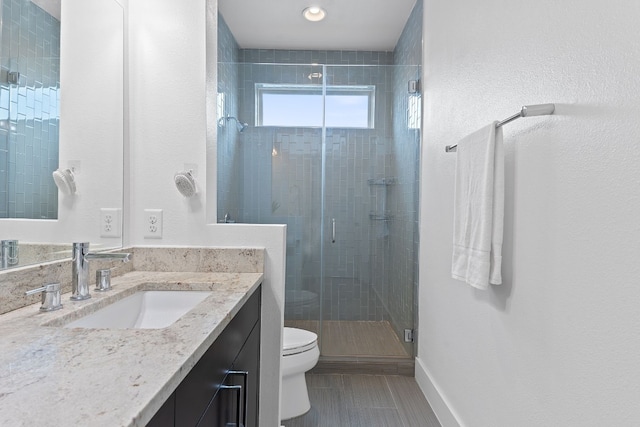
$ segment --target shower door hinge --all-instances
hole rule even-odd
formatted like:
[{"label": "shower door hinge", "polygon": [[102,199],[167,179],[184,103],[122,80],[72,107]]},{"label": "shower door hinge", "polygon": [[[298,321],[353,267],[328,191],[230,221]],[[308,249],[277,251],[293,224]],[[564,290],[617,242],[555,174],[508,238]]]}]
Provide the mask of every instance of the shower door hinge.
[{"label": "shower door hinge", "polygon": [[404,341],[408,343],[410,343],[414,341],[414,333],[413,329],[404,329]]},{"label": "shower door hinge", "polygon": [[408,93],[411,94],[416,94],[420,92],[420,81],[418,80],[409,80],[408,83]]},{"label": "shower door hinge", "polygon": [[15,84],[15,85],[19,84],[20,78],[20,73],[18,72],[13,71],[12,73],[11,71],[7,73],[7,83],[11,84]]}]

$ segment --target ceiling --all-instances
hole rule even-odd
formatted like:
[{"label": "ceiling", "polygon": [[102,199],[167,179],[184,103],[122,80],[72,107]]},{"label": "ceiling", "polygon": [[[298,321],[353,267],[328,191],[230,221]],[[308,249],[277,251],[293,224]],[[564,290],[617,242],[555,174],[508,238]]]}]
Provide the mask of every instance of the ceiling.
[{"label": "ceiling", "polygon": [[[219,10],[241,48],[308,50],[359,50],[392,51],[396,44],[414,6],[416,0],[219,0]],[[302,15],[302,10],[309,6],[320,6],[326,10],[327,16],[322,22],[307,22]]]}]

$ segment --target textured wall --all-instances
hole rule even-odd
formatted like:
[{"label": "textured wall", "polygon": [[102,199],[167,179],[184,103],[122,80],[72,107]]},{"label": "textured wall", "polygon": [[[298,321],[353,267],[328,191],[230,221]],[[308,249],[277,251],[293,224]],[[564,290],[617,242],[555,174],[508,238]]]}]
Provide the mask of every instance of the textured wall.
[{"label": "textured wall", "polygon": [[[138,246],[151,245],[167,246],[171,245],[233,247],[257,247],[265,249],[265,277],[263,282],[261,380],[260,407],[260,426],[274,426],[279,422],[279,398],[281,335],[283,326],[285,227],[274,225],[214,225],[216,214],[216,151],[217,128],[215,113],[215,95],[217,91],[217,1],[187,0],[135,0],[129,4],[130,44],[129,53],[130,101],[130,178],[127,182],[130,191],[129,244]],[[199,197],[187,200],[178,193],[172,181],[172,174],[186,163],[196,163],[199,171]],[[163,209],[163,238],[158,240],[144,239],[145,224],[143,210],[150,208]],[[179,76],[178,82],[169,80],[170,76]]]},{"label": "textured wall", "polygon": [[[640,2],[591,0],[518,2],[453,0],[449,1],[424,0],[425,128],[422,174],[421,212],[419,376],[424,386],[428,375],[441,393],[431,401],[444,400],[462,425],[502,427],[553,426],[633,426],[640,420],[640,384],[639,355],[640,255],[640,120],[640,39],[629,35],[636,34]],[[455,153],[445,153],[443,148],[493,120],[515,114],[523,104],[556,102],[557,114],[549,117],[524,118],[505,126],[506,168],[506,201],[503,270],[504,284],[481,292],[450,278]],[[437,406],[445,426],[456,424],[443,406]]]}]

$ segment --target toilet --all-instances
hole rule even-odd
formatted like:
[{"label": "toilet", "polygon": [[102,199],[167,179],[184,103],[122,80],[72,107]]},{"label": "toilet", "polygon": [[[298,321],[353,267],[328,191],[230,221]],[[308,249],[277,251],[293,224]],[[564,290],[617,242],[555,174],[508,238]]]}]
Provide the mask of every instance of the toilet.
[{"label": "toilet", "polygon": [[296,328],[285,327],[283,333],[282,367],[281,412],[281,419],[285,420],[305,414],[311,408],[306,384],[305,373],[315,366],[319,358],[319,351],[316,333]]}]

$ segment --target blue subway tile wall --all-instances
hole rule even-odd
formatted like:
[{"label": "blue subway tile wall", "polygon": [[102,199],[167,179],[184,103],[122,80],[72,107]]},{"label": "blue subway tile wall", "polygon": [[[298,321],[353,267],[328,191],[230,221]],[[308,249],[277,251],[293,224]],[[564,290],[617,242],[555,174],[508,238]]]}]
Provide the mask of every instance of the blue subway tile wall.
[{"label": "blue subway tile wall", "polygon": [[[58,192],[51,175],[58,165],[59,121],[59,86],[60,22],[32,3],[19,0],[3,0],[1,11],[0,70],[0,217],[39,218],[57,218],[58,204]],[[20,73],[17,81],[11,80],[15,73]]]},{"label": "blue subway tile wall", "polygon": [[[422,21],[423,7],[422,0],[417,1],[394,51],[393,104],[394,117],[391,160],[396,182],[389,194],[389,206],[393,220],[390,224],[385,285],[375,287],[381,292],[390,316],[391,323],[399,336],[403,336],[403,329],[413,329],[415,312],[417,305],[416,297],[418,286],[419,202],[419,166],[421,135],[421,95],[419,91],[412,94],[408,93],[408,81],[420,79],[422,56]],[[407,345],[407,351],[411,354],[411,348]]]},{"label": "blue subway tile wall", "polygon": [[[240,94],[240,116],[252,125],[241,137],[245,170],[241,222],[272,223],[286,223],[288,228],[286,292],[290,295],[304,295],[300,290],[322,295],[323,320],[388,320],[384,305],[373,289],[371,278],[371,239],[384,238],[384,224],[370,221],[372,202],[368,180],[383,178],[390,173],[390,140],[392,136],[393,66],[387,64],[392,61],[392,52],[341,52],[241,50],[241,58],[245,60],[262,60],[268,63],[241,63],[239,68]],[[324,241],[327,245],[331,218],[336,218],[338,235],[335,243],[327,247],[324,254],[325,276],[324,286],[320,282],[320,235],[322,215],[321,185],[322,181],[322,130],[313,128],[255,127],[255,84],[308,84],[310,73],[325,72],[326,85],[375,85],[375,129],[350,129],[328,128],[326,132],[326,152]],[[300,306],[294,298],[286,298],[285,317],[294,320],[318,319],[318,306]],[[338,65],[299,64],[298,61],[312,61],[319,58]],[[365,58],[374,65],[362,65]],[[359,61],[352,66],[347,61]]]},{"label": "blue subway tile wall", "polygon": [[240,61],[244,63],[261,63],[290,64],[307,65],[311,64],[330,65],[393,65],[393,52],[377,51],[355,51],[295,50],[255,49],[242,49],[240,53]]},{"label": "blue subway tile wall", "polygon": [[239,46],[220,13],[218,19],[218,77],[217,114],[219,118],[217,136],[217,169],[218,191],[217,214],[219,219],[223,219],[227,215],[233,220],[238,220],[240,213],[241,189],[244,173],[242,169],[242,151],[239,142],[240,135],[236,128],[234,121],[228,121],[225,117],[229,116],[238,118],[238,91],[239,87],[238,72]]}]

